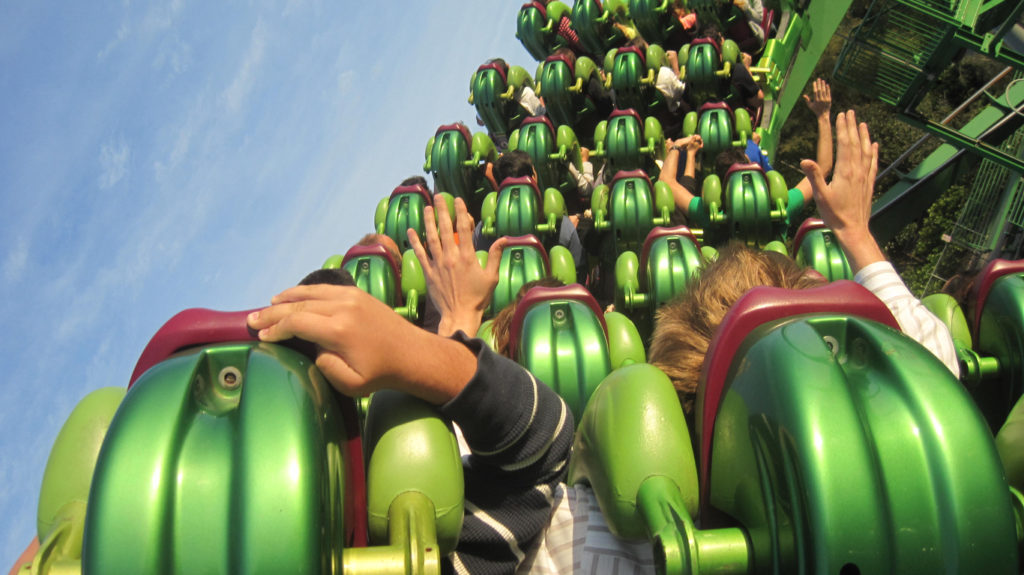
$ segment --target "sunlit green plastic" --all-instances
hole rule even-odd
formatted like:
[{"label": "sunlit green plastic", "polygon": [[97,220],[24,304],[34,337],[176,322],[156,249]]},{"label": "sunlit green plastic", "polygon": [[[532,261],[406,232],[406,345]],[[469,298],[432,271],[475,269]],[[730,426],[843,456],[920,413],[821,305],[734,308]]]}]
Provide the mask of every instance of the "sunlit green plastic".
[{"label": "sunlit green plastic", "polygon": [[[484,154],[474,153],[477,142],[477,134],[472,135],[468,142],[462,132],[454,129],[444,131],[434,136],[429,159],[429,165],[437,192],[447,192],[471,203],[479,193],[488,191],[483,184],[484,180],[480,174],[478,163],[485,159],[496,160],[496,153],[492,153],[490,158],[483,158]],[[479,133],[485,138],[487,134]]]},{"label": "sunlit green plastic", "polygon": [[402,193],[390,198],[384,222],[383,228],[378,228],[378,232],[386,235],[396,242],[400,250],[404,251],[411,248],[407,234],[408,229],[414,229],[421,240],[425,242],[425,224],[423,218],[423,211],[427,204],[426,199],[419,193]]},{"label": "sunlit green plastic", "polygon": [[542,63],[538,80],[538,96],[544,98],[546,113],[556,124],[565,124],[574,125],[576,121],[576,116],[583,107],[586,96],[583,89],[584,81],[578,80],[569,67],[564,61],[556,60]]},{"label": "sunlit green plastic", "polygon": [[646,353],[642,339],[634,323],[625,314],[615,311],[605,312],[604,317],[608,333],[610,365],[613,370],[627,365],[646,362]]},{"label": "sunlit green plastic", "polygon": [[701,44],[687,45],[684,61],[685,80],[699,101],[724,98],[728,84],[717,74],[722,68],[722,59],[712,44]]},{"label": "sunlit green plastic", "polygon": [[534,7],[525,5],[517,14],[517,27],[516,36],[525,48],[535,60],[543,60],[553,49],[553,39],[555,32],[547,17]]},{"label": "sunlit green plastic", "polygon": [[386,219],[390,201],[390,197],[388,196],[381,199],[376,206],[374,216],[374,230],[378,233],[384,233],[383,230]]},{"label": "sunlit green plastic", "polygon": [[1008,274],[996,280],[989,290],[976,330],[977,336],[975,347],[979,354],[998,359],[1000,377],[993,381],[987,381],[972,392],[994,434],[1004,422],[1009,411],[1021,396],[1024,385],[1024,274]]},{"label": "sunlit green plastic", "polygon": [[355,285],[390,307],[396,307],[400,301],[398,290],[399,284],[395,275],[395,270],[388,259],[379,255],[364,255],[348,259],[343,269],[349,272],[355,281]]},{"label": "sunlit green plastic", "polygon": [[525,152],[530,156],[538,177],[538,183],[540,187],[557,187],[561,179],[561,172],[564,168],[549,160],[549,155],[557,150],[556,134],[552,133],[547,124],[540,122],[524,124],[517,132],[518,137],[514,145],[510,140],[510,148]]},{"label": "sunlit green plastic", "polygon": [[[697,122],[697,133],[701,136],[703,143],[704,157],[713,160],[718,154],[727,149],[736,146],[733,118],[729,110],[722,108],[711,108],[699,114]],[[698,114],[695,112],[691,112],[688,114]]]},{"label": "sunlit green plastic", "polygon": [[753,247],[762,247],[780,237],[774,221],[785,219],[785,214],[771,204],[767,182],[762,173],[755,170],[743,170],[730,175],[724,191],[728,230],[731,237],[740,240]]},{"label": "sunlit green plastic", "polygon": [[571,20],[583,47],[591,54],[603,54],[611,48],[622,44],[623,37],[620,31],[614,27],[611,15],[594,0],[577,0],[573,4]]},{"label": "sunlit green plastic", "polygon": [[500,134],[506,134],[510,132],[506,111],[508,100],[504,98],[506,90],[506,81],[496,69],[485,69],[474,72],[472,79],[472,102],[480,119],[481,119],[490,132]]},{"label": "sunlit green plastic", "polygon": [[590,395],[610,370],[610,358],[606,336],[602,324],[591,308],[581,302],[573,300],[552,300],[542,302],[529,309],[523,320],[517,350],[517,361],[560,395],[578,420]]},{"label": "sunlit green plastic", "polygon": [[[995,437],[996,447],[1006,473],[1008,483],[1017,490],[1024,489],[1024,400],[1019,398]],[[1024,515],[1018,513],[1018,521],[1024,521]]]},{"label": "sunlit green plastic", "polygon": [[845,254],[835,237],[834,233],[830,229],[819,228],[807,232],[803,237],[794,258],[798,265],[812,268],[821,274],[829,281],[841,279],[853,279],[853,274]]},{"label": "sunlit green plastic", "polygon": [[498,282],[493,293],[489,308],[488,315],[494,315],[514,300],[520,289],[526,283],[540,279],[548,275],[548,271],[543,255],[536,249],[530,246],[517,246],[506,246],[501,255],[498,274]]},{"label": "sunlit green plastic", "polygon": [[530,234],[553,233],[557,231],[557,223],[559,218],[552,214],[546,216],[543,212],[543,207],[542,199],[532,186],[516,184],[503,187],[497,196],[494,218],[494,233],[498,236],[520,236]]},{"label": "sunlit green plastic", "polygon": [[629,250],[638,250],[653,227],[656,213],[649,181],[641,177],[629,177],[614,180],[609,193],[608,212],[610,231],[615,239],[616,248],[619,252]]},{"label": "sunlit green plastic", "polygon": [[[677,18],[675,18],[668,3],[663,0],[629,0],[629,10],[630,16],[640,35],[649,43],[663,45],[681,26]],[[679,48],[677,46],[665,46],[669,49]]]},{"label": "sunlit green plastic", "polygon": [[577,282],[577,276],[575,263],[572,254],[569,249],[561,245],[555,245],[548,251],[548,255],[550,267],[550,276],[558,279],[565,285],[570,285]]},{"label": "sunlit green plastic", "polygon": [[324,573],[337,571],[344,542],[343,507],[346,463],[342,422],[329,387],[308,357],[273,344],[243,344],[217,346],[181,353],[151,368],[133,385],[112,422],[98,459],[90,495],[82,560],[85,573],[189,573],[212,572]]},{"label": "sunlit green plastic", "polygon": [[689,237],[679,235],[670,235],[661,237],[653,241],[649,249],[646,268],[643,272],[646,276],[646,283],[650,309],[655,310],[675,297],[685,292],[687,285],[699,276],[703,263],[703,257],[700,250]]},{"label": "sunlit green plastic", "polygon": [[1019,573],[1016,522],[1003,472],[987,426],[965,390],[940,361],[918,343],[886,327],[861,319],[821,315],[798,317],[767,324],[753,330],[733,359],[714,426],[709,495],[712,506],[739,521],[750,537],[755,572],[806,573]]},{"label": "sunlit green plastic", "polygon": [[648,66],[641,55],[632,51],[616,53],[613,63],[613,67],[610,72],[611,82],[611,87],[615,92],[616,106],[621,109],[632,108],[643,114],[647,111],[653,98],[654,84],[656,69]]},{"label": "sunlit green plastic", "polygon": [[386,544],[390,539],[392,507],[399,496],[407,492],[421,493],[430,502],[434,512],[429,522],[436,525],[436,540],[423,542],[429,550],[422,551],[442,557],[454,550],[461,530],[464,504],[464,485],[461,460],[457,443],[449,423],[441,419],[434,407],[412,396],[393,390],[381,390],[372,395],[364,433],[364,444],[367,455],[367,495],[368,525],[371,545]]},{"label": "sunlit green plastic", "polygon": [[612,174],[625,170],[645,169],[647,165],[646,158],[642,150],[646,143],[644,132],[644,126],[634,117],[630,115],[622,115],[609,119],[606,125],[606,134],[603,147],[605,151],[607,161],[606,172]]}]

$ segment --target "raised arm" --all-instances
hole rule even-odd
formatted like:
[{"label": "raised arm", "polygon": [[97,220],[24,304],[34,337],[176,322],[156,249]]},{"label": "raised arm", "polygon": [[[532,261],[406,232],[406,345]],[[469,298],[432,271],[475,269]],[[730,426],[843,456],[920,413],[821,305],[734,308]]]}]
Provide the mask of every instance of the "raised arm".
[{"label": "raised arm", "polygon": [[[676,208],[688,214],[691,202],[696,196],[696,154],[702,147],[702,138],[698,135],[693,135],[677,140],[666,140],[667,153],[658,179],[668,185],[672,191],[675,202]],[[680,156],[684,152],[686,156],[683,178],[687,185],[681,184],[677,179]]]},{"label": "raised arm", "polygon": [[[830,119],[831,97],[830,87],[826,81],[818,77],[813,83],[811,96],[803,95],[803,99],[815,117],[816,127],[818,135],[816,146],[816,162],[825,179],[831,174],[833,167],[833,138],[832,127]],[[812,198],[810,181],[805,177],[795,186],[803,193],[805,204]]]},{"label": "raised arm", "polygon": [[459,242],[455,239],[453,226],[442,196],[435,195],[435,207],[426,207],[424,211],[425,233],[429,257],[414,229],[407,230],[408,238],[424,272],[429,294],[441,317],[437,334],[446,337],[460,330],[471,336],[475,336],[498,279],[498,268],[502,251],[507,241],[504,237],[494,242],[489,250],[487,267],[483,268],[479,265],[472,242],[474,223],[461,197],[455,200],[456,221],[455,226],[458,232]]}]

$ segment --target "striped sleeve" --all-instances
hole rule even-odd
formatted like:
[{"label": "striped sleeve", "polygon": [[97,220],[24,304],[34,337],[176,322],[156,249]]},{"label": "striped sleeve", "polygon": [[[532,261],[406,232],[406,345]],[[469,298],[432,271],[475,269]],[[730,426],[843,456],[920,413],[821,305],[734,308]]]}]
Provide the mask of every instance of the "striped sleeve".
[{"label": "striped sleeve", "polygon": [[945,364],[953,374],[959,377],[960,371],[955,348],[948,328],[910,292],[889,261],[879,261],[866,266],[857,273],[854,280],[874,293],[889,309],[905,334],[922,344]]},{"label": "striped sleeve", "polygon": [[474,377],[458,396],[440,408],[441,414],[452,419],[461,429],[472,452],[464,460],[466,503],[462,534],[446,571],[460,573],[513,573],[550,522],[554,491],[563,479],[573,437],[574,421],[571,413],[560,397],[516,363],[493,352],[479,340],[468,340],[461,333],[458,338],[477,354],[478,366]]}]

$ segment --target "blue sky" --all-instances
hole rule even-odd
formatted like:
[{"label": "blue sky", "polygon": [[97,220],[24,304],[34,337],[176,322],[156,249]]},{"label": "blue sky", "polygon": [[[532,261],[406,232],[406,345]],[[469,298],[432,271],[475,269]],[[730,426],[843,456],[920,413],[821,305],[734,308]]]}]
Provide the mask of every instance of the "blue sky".
[{"label": "blue sky", "polygon": [[7,569],[34,535],[39,484],[51,444],[73,405],[93,388],[125,385],[141,349],[163,322],[184,308],[246,309],[259,306],[371,230],[374,205],[406,176],[422,173],[424,145],[439,125],[461,120],[474,127],[474,109],[466,102],[470,74],[488,57],[501,56],[532,71],[536,65],[514,37],[517,2],[438,0],[418,3],[297,0],[282,2],[198,2],[191,0],[145,3],[126,0],[88,3],[8,2],[0,6],[0,324],[7,331],[0,344],[0,363],[6,376],[0,384],[0,513],[6,525],[0,538],[0,569]]}]

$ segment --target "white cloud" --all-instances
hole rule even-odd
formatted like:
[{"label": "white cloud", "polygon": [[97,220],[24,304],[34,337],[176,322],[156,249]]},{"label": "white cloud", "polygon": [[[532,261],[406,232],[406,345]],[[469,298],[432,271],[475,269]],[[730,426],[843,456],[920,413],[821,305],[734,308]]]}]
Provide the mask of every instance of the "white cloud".
[{"label": "white cloud", "polygon": [[122,180],[127,173],[131,152],[130,148],[126,142],[120,141],[104,144],[101,148],[99,160],[101,172],[97,182],[100,189],[109,189]]},{"label": "white cloud", "polygon": [[27,241],[23,237],[19,237],[15,245],[11,251],[7,253],[3,266],[3,275],[6,282],[13,284],[21,278],[25,270],[28,259],[28,254],[29,250]]},{"label": "white cloud", "polygon": [[222,100],[229,112],[235,113],[240,109],[254,84],[257,71],[262,62],[265,53],[266,35],[265,27],[261,20],[252,31],[250,43],[243,60],[234,78],[222,94]]}]

